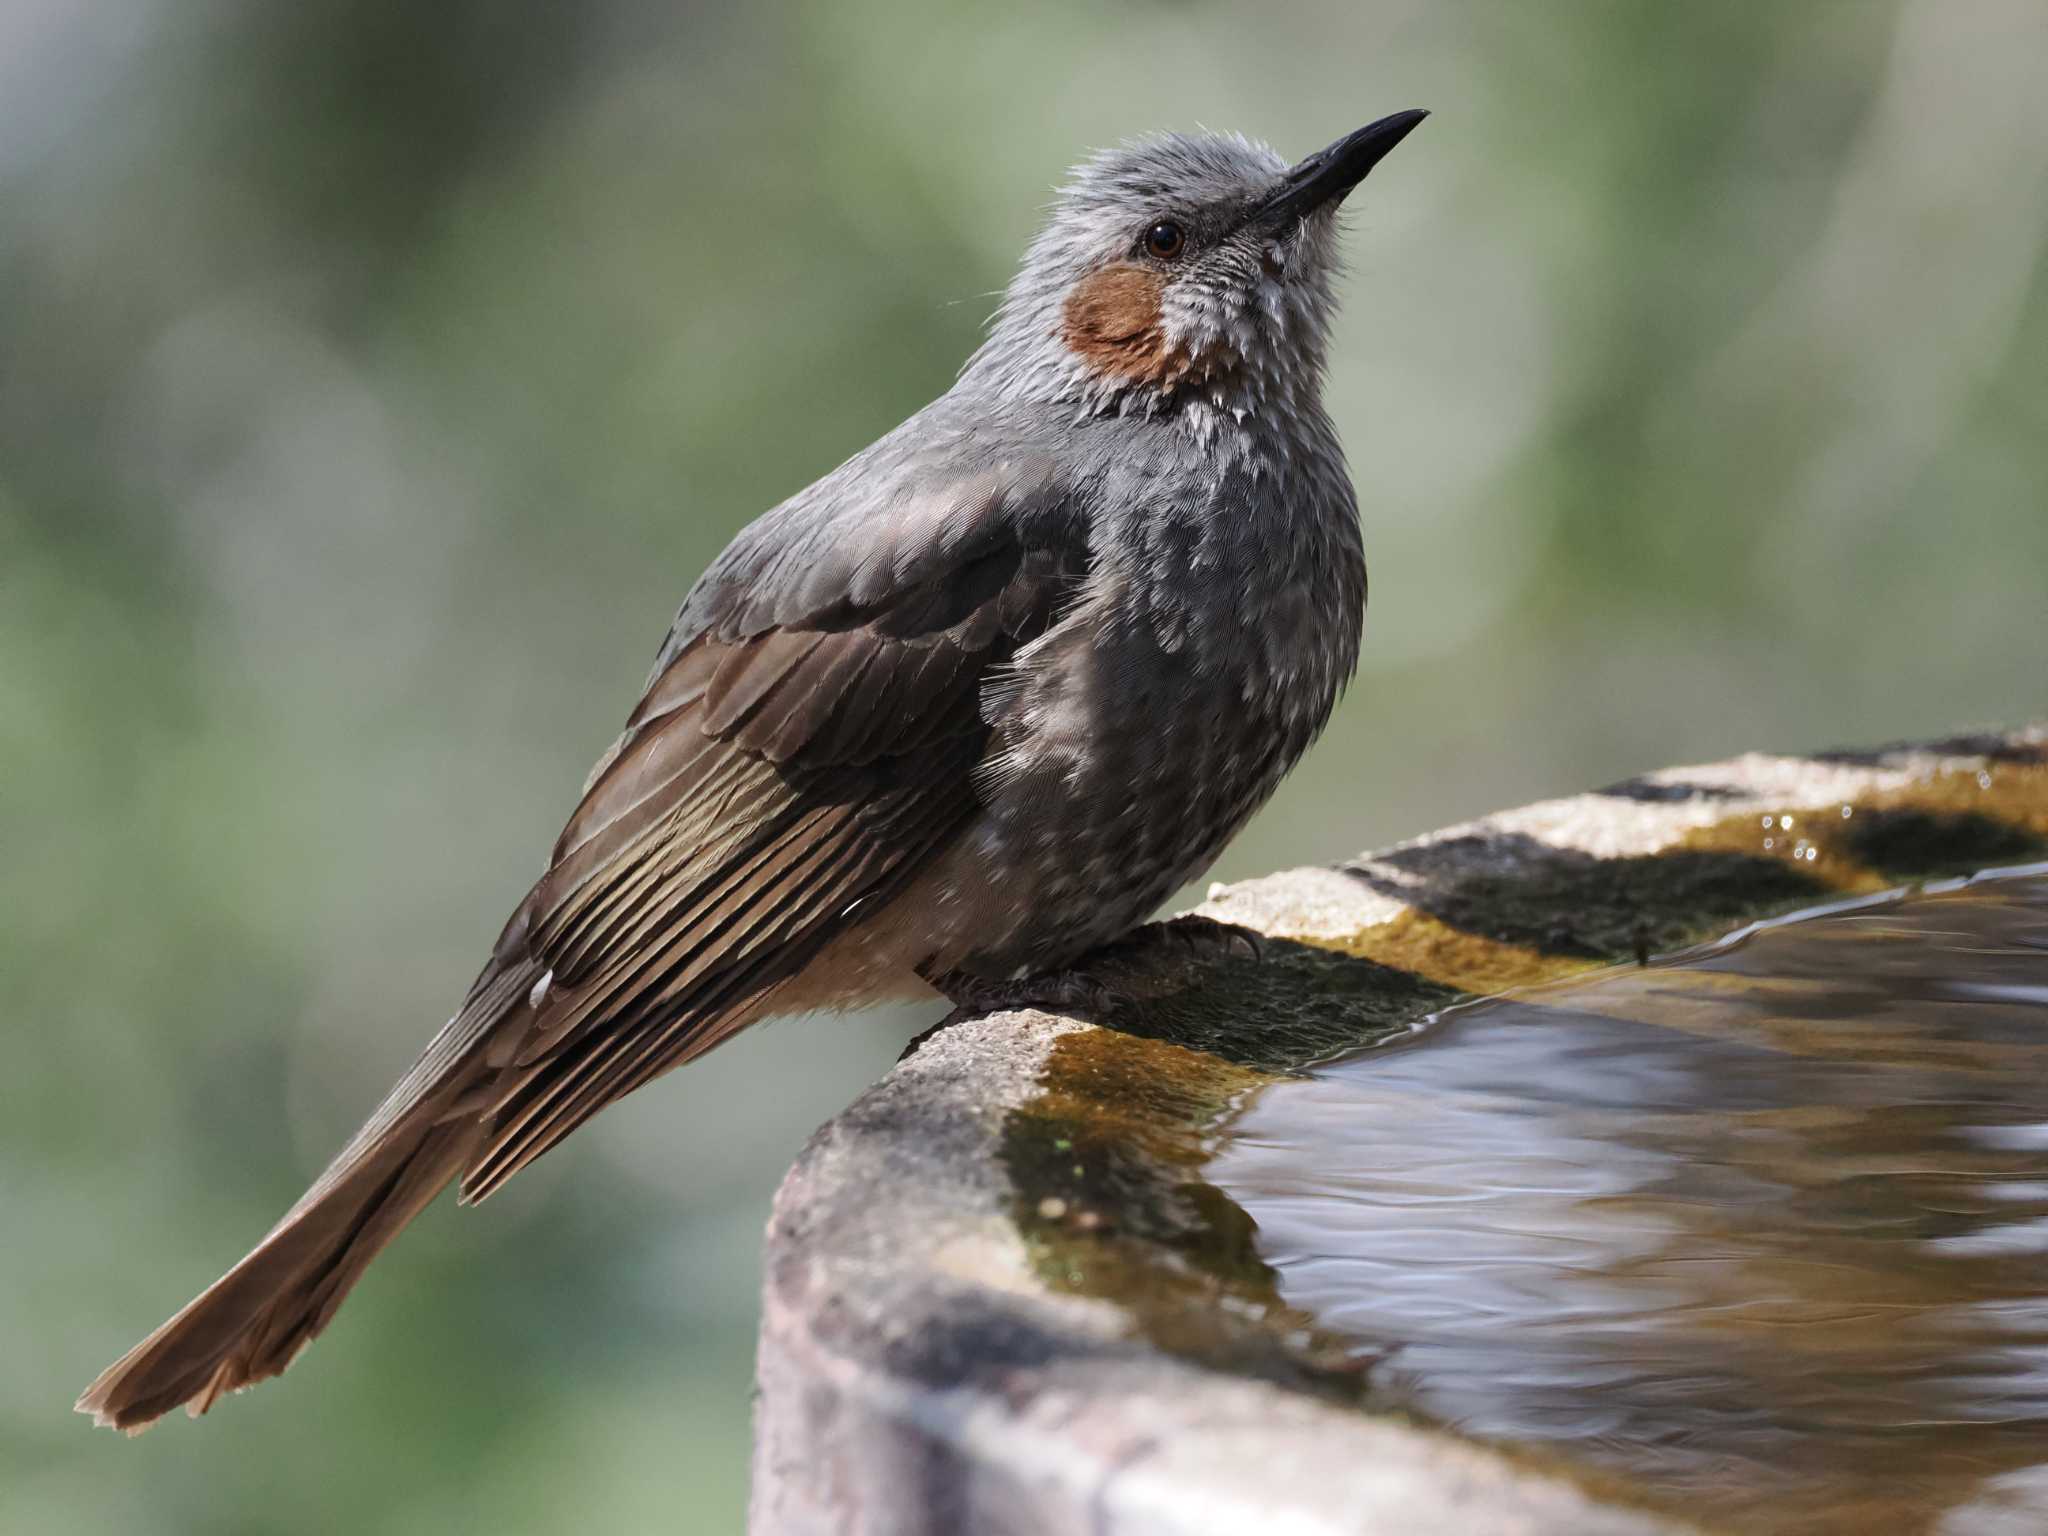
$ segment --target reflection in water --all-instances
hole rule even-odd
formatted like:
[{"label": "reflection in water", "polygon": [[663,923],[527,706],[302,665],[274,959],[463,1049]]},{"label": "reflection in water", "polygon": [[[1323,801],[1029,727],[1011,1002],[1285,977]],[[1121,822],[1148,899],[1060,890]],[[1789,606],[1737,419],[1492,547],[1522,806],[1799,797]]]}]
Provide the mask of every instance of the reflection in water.
[{"label": "reflection in water", "polygon": [[1382,1381],[1430,1415],[1473,1434],[1542,1446],[1621,1472],[1692,1517],[1759,1532],[2048,1532],[2048,875],[2031,873],[1759,931],[1717,950],[1456,1010],[1419,1034],[1267,1090],[1236,1122],[1204,1174],[1250,1213],[1285,1300],[1358,1344]]}]

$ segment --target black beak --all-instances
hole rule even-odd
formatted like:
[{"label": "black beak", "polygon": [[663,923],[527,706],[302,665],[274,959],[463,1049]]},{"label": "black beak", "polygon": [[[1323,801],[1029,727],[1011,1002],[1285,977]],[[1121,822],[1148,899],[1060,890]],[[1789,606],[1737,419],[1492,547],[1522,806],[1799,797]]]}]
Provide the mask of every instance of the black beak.
[{"label": "black beak", "polygon": [[1252,212],[1251,219],[1277,230],[1323,206],[1339,202],[1364,178],[1370,170],[1429,114],[1423,110],[1409,110],[1387,116],[1352,133],[1299,162],[1287,172],[1278,189]]}]

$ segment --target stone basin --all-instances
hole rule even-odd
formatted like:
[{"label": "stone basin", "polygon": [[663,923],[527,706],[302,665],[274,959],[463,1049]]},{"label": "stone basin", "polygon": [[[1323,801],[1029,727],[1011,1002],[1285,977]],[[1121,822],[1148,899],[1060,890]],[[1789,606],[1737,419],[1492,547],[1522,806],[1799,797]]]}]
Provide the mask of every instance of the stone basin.
[{"label": "stone basin", "polygon": [[[812,1140],[784,1183],[768,1230],[752,1527],[757,1532],[1643,1532],[1868,1528],[1972,1536],[2048,1528],[2048,1440],[1950,1438],[1956,1496],[1940,1509],[1857,1503],[1856,1484],[1803,1481],[1794,1456],[1782,1499],[1730,1503],[1699,1495],[1742,1444],[1619,1410],[1556,1434],[1510,1413],[1526,1374],[1416,1375],[1412,1345],[1305,1282],[1273,1184],[1248,1136],[1344,1053],[1402,1040],[1449,1009],[1469,1033],[1495,993],[1549,1007],[1582,976],[1619,992],[1699,963],[1697,947],[1764,919],[2048,858],[2048,725],[2013,732],[1802,758],[1762,756],[1647,775],[1591,794],[1510,811],[1357,859],[1215,889],[1200,912],[1264,934],[1258,953],[1155,926],[1089,962],[1096,985],[1086,1018],[1027,1011],[952,1020]],[[1729,1048],[1705,1025],[1612,1005],[1631,1050],[1655,1032],[1671,1063]],[[1524,1036],[1527,1081],[1580,1081],[1570,1034]],[[1679,1472],[1649,1454],[1654,1435],[1711,1452]],[[1529,1319],[1524,1342],[1564,1340],[1555,1310]],[[1425,1031],[1404,1059],[1427,1063],[1457,1037]],[[1759,1305],[1801,1294],[1760,1264]],[[1389,1113],[1365,1100],[1345,1124],[1376,1131]],[[1417,1137],[1456,1138],[1442,1116],[1418,1122]],[[1612,1380],[1566,1403],[1618,1402]],[[1361,1056],[1362,1083],[1379,1092],[1378,1060]],[[1404,1278],[1428,1291],[1426,1251]],[[1360,1258],[1387,1258],[1368,1232]],[[1825,1168],[1814,1188],[1840,1195]]]}]

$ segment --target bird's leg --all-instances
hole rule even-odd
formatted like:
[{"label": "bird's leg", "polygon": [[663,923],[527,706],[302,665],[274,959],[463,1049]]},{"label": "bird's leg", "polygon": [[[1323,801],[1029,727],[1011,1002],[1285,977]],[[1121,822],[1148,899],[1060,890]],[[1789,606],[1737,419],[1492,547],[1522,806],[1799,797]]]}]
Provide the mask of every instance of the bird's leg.
[{"label": "bird's leg", "polygon": [[1235,959],[1262,962],[1266,957],[1266,938],[1258,930],[1196,914],[1183,914],[1154,925],[1162,937],[1181,945],[1194,960]]},{"label": "bird's leg", "polygon": [[918,973],[954,1005],[953,1012],[909,1041],[897,1060],[905,1061],[942,1031],[973,1018],[1017,1009],[1032,1009],[1059,1014],[1103,1017],[1112,1016],[1129,1004],[1129,997],[1084,972],[1072,970],[1050,972],[1010,979],[994,979],[957,971]]},{"label": "bird's leg", "polygon": [[1012,978],[989,978],[955,970],[921,975],[954,1004],[958,1013],[969,1016],[1020,1009],[1034,1009],[1059,1013],[1109,1013],[1129,1004],[1129,996],[1083,970],[1058,970]]},{"label": "bird's leg", "polygon": [[1265,936],[1251,928],[1190,914],[1142,926],[1083,957],[1080,966],[1010,978],[992,978],[961,971],[920,971],[919,975],[965,1014],[982,1014],[1020,1008],[1035,1008],[1055,1012],[1107,1013],[1129,1006],[1134,1000],[1130,992],[1102,978],[1137,956],[1166,950],[1198,964],[1218,960],[1263,961],[1267,956]]}]

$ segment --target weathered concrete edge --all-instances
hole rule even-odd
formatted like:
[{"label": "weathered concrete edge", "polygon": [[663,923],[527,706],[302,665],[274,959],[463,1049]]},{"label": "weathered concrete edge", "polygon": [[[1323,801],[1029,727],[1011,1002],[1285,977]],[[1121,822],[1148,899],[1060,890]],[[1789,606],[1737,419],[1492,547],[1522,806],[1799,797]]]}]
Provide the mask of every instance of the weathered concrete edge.
[{"label": "weathered concrete edge", "polygon": [[[2011,730],[1933,744],[1904,744],[1863,753],[1800,757],[1753,753],[1720,763],[1661,770],[1604,790],[1539,802],[1454,825],[1338,865],[1302,867],[1211,889],[1197,912],[1280,936],[1321,943],[1348,942],[1365,930],[1392,921],[1410,908],[1385,888],[1417,883],[1397,855],[1466,838],[1522,833],[1548,850],[1610,858],[1661,853],[1738,813],[1856,801],[1884,791],[1901,790],[1940,774],[1995,766],[1992,753],[2032,750],[2048,744],[2048,721]],[[1357,878],[1359,873],[1376,876],[1379,890]]]},{"label": "weathered concrete edge", "polygon": [[751,1528],[758,1536],[848,1532],[1073,1536],[1249,1530],[1315,1533],[1386,1529],[1422,1536],[1461,1536],[1479,1530],[1562,1536],[1668,1536],[1682,1528],[1643,1513],[1601,1505],[1576,1486],[1452,1437],[1335,1409],[1269,1384],[1217,1376],[1131,1340],[1115,1307],[1046,1293],[1036,1280],[1010,1216],[997,1146],[1003,1114],[1032,1096],[1045,1055],[1058,1035],[1090,1026],[1031,1012],[968,1021],[942,1032],[813,1139],[779,1191],[769,1229]]},{"label": "weathered concrete edge", "polygon": [[[943,1032],[815,1136],[779,1191],[768,1234],[751,1529],[758,1536],[819,1532],[1192,1533],[1244,1527],[1317,1533],[1382,1528],[1406,1532],[1671,1533],[1683,1528],[1453,1437],[1336,1408],[1278,1387],[1203,1371],[1131,1337],[1115,1307],[1048,1291],[1033,1273],[1011,1217],[999,1141],[1004,1116],[1031,1098],[1054,1040],[1087,1025],[1027,1012],[970,1021]],[[1336,867],[1300,869],[1213,891],[1202,912],[1279,936],[1340,945],[1411,910],[1388,890],[1410,878],[1400,853],[1462,838],[1520,835],[1540,850],[1612,856],[1656,854],[1737,813],[1855,801],[1944,773],[1991,768],[2001,751],[2040,749],[2048,724],[2000,735],[1814,759],[1753,755],[1713,766],[1668,770],[1612,789],[1503,812]]]}]

